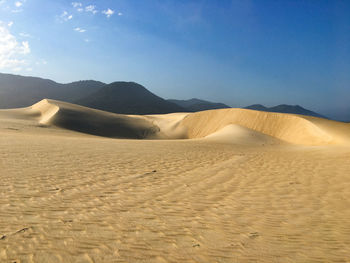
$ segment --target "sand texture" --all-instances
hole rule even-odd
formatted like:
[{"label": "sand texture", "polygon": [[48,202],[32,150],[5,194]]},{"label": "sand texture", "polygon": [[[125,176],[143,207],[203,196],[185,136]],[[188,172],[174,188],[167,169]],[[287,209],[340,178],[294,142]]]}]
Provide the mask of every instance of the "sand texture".
[{"label": "sand texture", "polygon": [[118,115],[52,100],[44,100],[28,108],[0,111],[0,262],[218,262],[350,262],[350,125],[318,118],[287,114],[269,113],[237,109],[214,110],[195,113],[144,116]]}]

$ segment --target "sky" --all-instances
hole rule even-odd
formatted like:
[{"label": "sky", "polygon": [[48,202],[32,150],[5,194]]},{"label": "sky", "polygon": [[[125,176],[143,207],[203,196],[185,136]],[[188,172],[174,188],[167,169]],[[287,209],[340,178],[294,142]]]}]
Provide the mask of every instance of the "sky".
[{"label": "sky", "polygon": [[92,79],[109,83],[115,81],[136,81],[163,98],[188,99],[193,97],[225,103],[235,108],[257,103],[272,106],[279,104],[297,104],[330,117],[350,120],[350,1],[294,0],[277,1],[273,0],[219,0],[93,0],[89,1],[43,0],[0,0],[0,72],[42,77],[65,83],[79,80]]}]

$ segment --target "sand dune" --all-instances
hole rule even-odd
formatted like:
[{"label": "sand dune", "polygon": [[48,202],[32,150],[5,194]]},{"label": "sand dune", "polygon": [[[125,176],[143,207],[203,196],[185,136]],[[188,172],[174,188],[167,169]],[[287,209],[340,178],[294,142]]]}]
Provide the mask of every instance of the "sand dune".
[{"label": "sand dune", "polygon": [[348,143],[350,142],[350,125],[319,118],[299,115],[276,113],[265,112],[243,109],[220,109],[200,112],[191,114],[185,117],[182,123],[187,129],[189,138],[203,138],[231,124],[236,124],[276,138],[288,142],[295,144],[308,145],[322,145]]},{"label": "sand dune", "polygon": [[187,134],[187,130],[181,123],[183,120],[189,113],[170,113],[172,114],[156,115],[152,115],[144,116],[146,119],[158,127],[160,132],[157,134],[157,138],[162,139],[186,139],[188,138]]},{"label": "sand dune", "polygon": [[158,127],[154,125],[141,116],[131,116],[115,114],[63,102],[45,99],[32,106],[28,110],[40,112],[40,116],[38,120],[40,124],[51,125],[69,130],[77,131],[83,133],[107,137],[118,138],[130,138],[139,139],[156,137],[156,135],[159,131]]},{"label": "sand dune", "polygon": [[268,145],[276,145],[284,142],[275,138],[245,127],[235,124],[230,124],[219,130],[204,137],[205,140],[209,141],[225,143],[229,143],[245,145],[259,145],[263,146]]},{"label": "sand dune", "polygon": [[[348,144],[349,124],[295,115],[268,113],[234,109],[164,115],[132,116],[113,114],[52,100],[44,100],[31,107],[11,110],[0,110],[0,262],[42,263],[51,262],[149,262],[153,263],[170,262],[227,262],[348,262],[350,253],[350,190],[350,148]],[[130,138],[146,138],[149,140],[130,140]]]},{"label": "sand dune", "polygon": [[[213,140],[226,141],[229,136],[246,143],[257,143],[256,139],[264,137],[263,141],[272,137],[290,143],[304,145],[350,144],[350,124],[327,120],[320,118],[297,115],[265,112],[243,109],[225,109],[204,111],[195,113],[179,113],[160,115],[148,115],[143,116],[115,114],[63,102],[45,99],[28,108],[0,111],[0,117],[29,119],[34,120],[43,125],[48,125],[89,134],[107,137],[118,138],[161,139],[184,139],[209,138]],[[255,131],[255,136],[242,136],[243,128]],[[235,132],[232,125],[236,125]],[[230,136],[228,130],[232,131]],[[257,133],[261,133],[258,137]]]}]

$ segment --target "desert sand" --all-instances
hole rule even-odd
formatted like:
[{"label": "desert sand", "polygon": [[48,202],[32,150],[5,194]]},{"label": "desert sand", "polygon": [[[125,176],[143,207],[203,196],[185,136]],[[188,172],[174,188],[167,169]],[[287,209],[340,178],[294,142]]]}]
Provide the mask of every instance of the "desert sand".
[{"label": "desert sand", "polygon": [[0,110],[0,262],[256,262],[350,262],[350,124],[299,115],[261,112],[239,109],[229,109],[147,116],[118,115],[53,100],[43,100],[28,108],[8,110]]}]

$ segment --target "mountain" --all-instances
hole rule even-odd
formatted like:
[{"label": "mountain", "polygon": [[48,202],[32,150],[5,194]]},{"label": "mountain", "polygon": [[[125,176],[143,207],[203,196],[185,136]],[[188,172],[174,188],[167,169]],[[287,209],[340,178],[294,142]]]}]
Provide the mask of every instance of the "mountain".
[{"label": "mountain", "polygon": [[245,109],[249,109],[261,111],[269,111],[268,108],[263,105],[259,104],[255,104],[245,107]]},{"label": "mountain", "polygon": [[[132,114],[160,114],[176,112],[194,112],[213,109],[231,108],[223,103],[215,103],[203,100],[193,98],[188,100],[165,100],[148,91],[145,87],[133,82],[115,82],[108,85],[102,82],[91,80],[78,81],[66,84],[63,84],[47,79],[0,73],[0,109],[26,107],[46,98],[79,104],[85,106],[117,113]],[[259,104],[255,104],[244,108],[263,111],[299,114],[326,118],[325,116],[306,109],[298,105],[293,106],[284,104],[269,108]]]},{"label": "mountain", "polygon": [[91,80],[72,82],[73,83],[64,84],[58,83],[48,79],[44,79],[36,77],[31,77],[0,73],[0,108],[11,108],[26,107],[46,98],[61,100],[68,102],[72,102],[78,99],[86,96],[96,91],[106,84],[104,83]]},{"label": "mountain", "polygon": [[194,112],[208,110],[215,109],[230,108],[230,107],[222,103],[215,103],[207,101],[194,98],[188,100],[184,100],[168,99],[167,101],[174,103],[181,107],[186,109],[187,111]]},{"label": "mountain", "polygon": [[254,110],[272,112],[285,113],[298,114],[302,115],[318,117],[323,118],[328,118],[320,114],[306,109],[298,105],[290,105],[282,104],[277,106],[271,107],[266,107],[260,104],[256,104],[245,107],[245,109],[250,109]]},{"label": "mountain", "polygon": [[185,109],[171,102],[165,100],[157,96],[149,91],[141,85],[134,82],[123,82],[114,82],[105,86],[93,93],[82,99],[77,100],[75,103],[84,106],[102,110],[116,113],[127,114],[161,114],[177,112],[185,112]]}]

